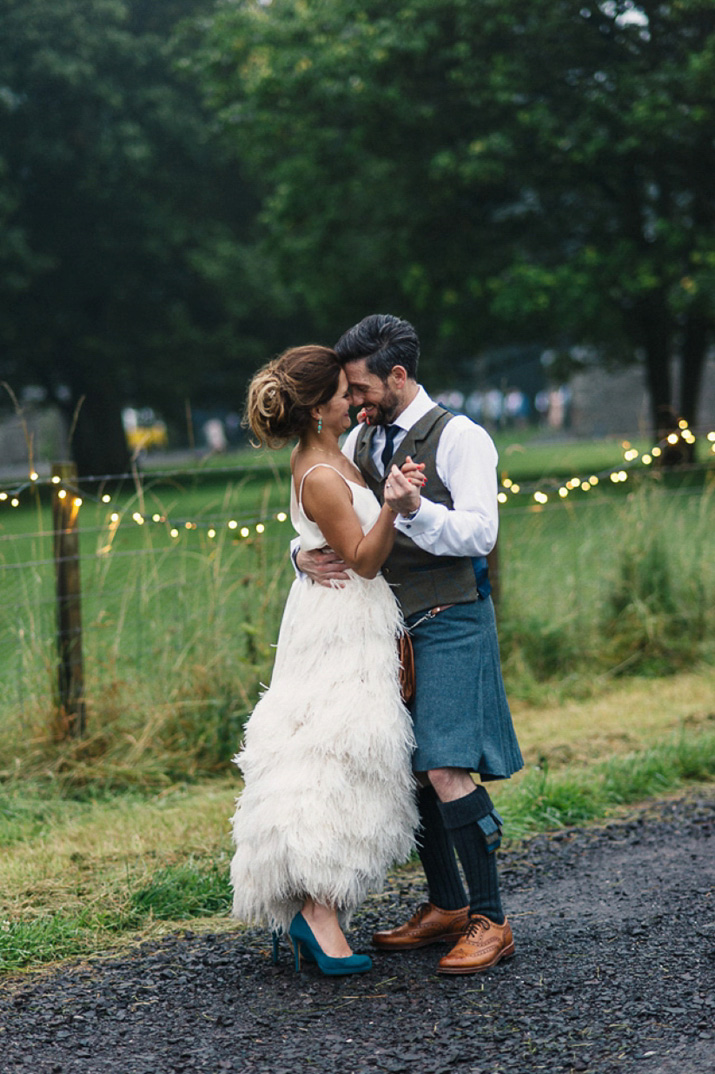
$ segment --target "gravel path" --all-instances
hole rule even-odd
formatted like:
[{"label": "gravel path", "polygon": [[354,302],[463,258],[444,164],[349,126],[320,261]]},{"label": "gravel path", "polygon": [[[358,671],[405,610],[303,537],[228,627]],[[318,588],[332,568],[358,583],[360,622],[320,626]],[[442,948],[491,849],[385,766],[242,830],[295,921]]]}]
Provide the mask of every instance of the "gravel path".
[{"label": "gravel path", "polygon": [[[715,799],[710,792],[693,799],[660,804],[601,829],[573,829],[535,838],[517,852],[501,854],[504,897],[514,929],[517,955],[485,975],[441,978],[432,971],[443,948],[433,947],[399,955],[376,954],[373,972],[362,977],[326,979],[310,966],[297,977],[286,946],[280,966],[271,966],[266,938],[258,933],[206,935],[187,933],[140,947],[130,956],[67,967],[7,987],[0,997],[0,1071],[4,1074],[145,1074],[251,1072],[270,1074],[406,1072],[413,1074],[523,1074],[579,1071],[595,1074],[701,1074],[715,1070],[715,996],[713,988],[713,941],[715,937]],[[355,949],[367,950],[372,929],[400,921],[423,896],[418,873],[409,870],[394,878],[386,894],[370,900],[357,918]]]}]

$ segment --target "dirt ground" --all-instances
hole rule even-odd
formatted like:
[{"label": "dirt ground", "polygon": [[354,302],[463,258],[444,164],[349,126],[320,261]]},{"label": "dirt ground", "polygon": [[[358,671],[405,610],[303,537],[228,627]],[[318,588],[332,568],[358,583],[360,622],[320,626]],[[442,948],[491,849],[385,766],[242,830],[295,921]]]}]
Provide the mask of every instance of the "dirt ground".
[{"label": "dirt ground", "polygon": [[[686,799],[651,805],[603,828],[566,830],[543,836],[500,856],[504,901],[515,933],[516,957],[484,975],[449,978],[434,975],[442,946],[396,955],[376,954],[372,972],[357,978],[323,978],[313,966],[296,975],[287,945],[277,968],[270,963],[268,937],[256,931],[202,935],[182,933],[116,958],[66,966],[22,981],[8,980],[0,996],[0,1071],[4,1074],[177,1074],[237,1072],[370,1074],[381,1071],[421,1074],[530,1074],[541,1071],[603,1074],[707,1074],[715,1070],[715,998],[713,966],[715,931],[715,793],[711,790]],[[424,896],[420,875],[414,868],[394,875],[386,892],[369,900],[357,917],[352,940],[355,950],[369,950],[373,928],[401,922]]]}]

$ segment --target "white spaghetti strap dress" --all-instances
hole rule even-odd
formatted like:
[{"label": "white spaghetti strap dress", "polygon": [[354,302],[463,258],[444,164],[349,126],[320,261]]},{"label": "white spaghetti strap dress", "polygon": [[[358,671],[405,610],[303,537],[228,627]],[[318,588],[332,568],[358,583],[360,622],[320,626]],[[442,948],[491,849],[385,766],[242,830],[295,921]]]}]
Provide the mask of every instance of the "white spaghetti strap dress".
[{"label": "white spaghetti strap dress", "polygon": [[[411,757],[414,744],[410,717],[400,698],[396,638],[402,627],[401,614],[390,587],[381,575],[368,581],[351,572],[349,581],[329,588],[302,578],[294,581],[284,611],[270,687],[262,695],[247,724],[243,746],[235,759],[243,774],[245,784],[233,820],[234,855],[231,867],[234,916],[244,921],[286,929],[307,896],[337,909],[344,924],[369,891],[380,890],[390,864],[406,860],[412,851],[417,823]],[[305,551],[327,544],[317,525],[308,519],[291,485],[291,519]],[[370,490],[346,479],[364,534],[375,524],[381,507]]]}]

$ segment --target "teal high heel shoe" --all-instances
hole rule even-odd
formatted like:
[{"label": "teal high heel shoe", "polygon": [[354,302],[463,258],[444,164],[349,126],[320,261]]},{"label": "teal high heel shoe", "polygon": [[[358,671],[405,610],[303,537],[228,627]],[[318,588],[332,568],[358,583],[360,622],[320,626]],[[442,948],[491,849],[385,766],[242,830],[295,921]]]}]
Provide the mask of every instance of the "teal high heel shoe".
[{"label": "teal high heel shoe", "polygon": [[[272,930],[272,965],[278,965],[280,960],[280,939],[283,934],[283,928]],[[304,948],[302,952],[302,960],[308,963],[315,964],[315,959],[308,949]],[[288,935],[289,945],[295,955],[295,945],[290,935]]]},{"label": "teal high heel shoe", "polygon": [[304,956],[307,960],[314,960],[323,974],[328,975],[342,975],[367,972],[372,968],[372,961],[369,956],[356,954],[349,956],[338,958],[327,956],[318,943],[312,931],[300,912],[294,917],[289,928],[289,934],[294,945],[296,972],[300,972],[301,966],[301,955],[305,952]]}]

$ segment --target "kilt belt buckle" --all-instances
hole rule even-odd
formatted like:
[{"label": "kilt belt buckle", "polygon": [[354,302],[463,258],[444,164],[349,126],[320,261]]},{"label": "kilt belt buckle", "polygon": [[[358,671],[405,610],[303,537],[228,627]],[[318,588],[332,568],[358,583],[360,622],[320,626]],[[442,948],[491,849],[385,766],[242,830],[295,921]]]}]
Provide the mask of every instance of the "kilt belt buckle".
[{"label": "kilt belt buckle", "polygon": [[410,632],[420,625],[424,622],[435,618],[438,614],[454,605],[454,603],[440,605],[431,609],[421,618],[409,628]]}]

